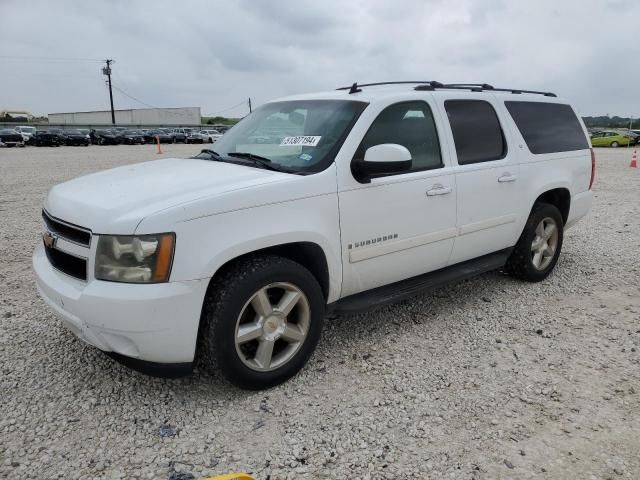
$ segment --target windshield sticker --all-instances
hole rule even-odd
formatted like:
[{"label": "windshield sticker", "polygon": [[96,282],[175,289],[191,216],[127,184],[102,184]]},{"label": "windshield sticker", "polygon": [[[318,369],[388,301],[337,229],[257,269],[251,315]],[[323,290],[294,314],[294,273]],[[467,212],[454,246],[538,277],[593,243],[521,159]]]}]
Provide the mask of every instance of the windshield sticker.
[{"label": "windshield sticker", "polygon": [[308,161],[312,159],[312,155],[311,155],[304,153],[300,155],[299,156],[298,158],[304,161]]},{"label": "windshield sticker", "polygon": [[322,136],[294,136],[290,137],[286,137],[281,141],[280,146],[310,146],[315,147],[319,142]]}]

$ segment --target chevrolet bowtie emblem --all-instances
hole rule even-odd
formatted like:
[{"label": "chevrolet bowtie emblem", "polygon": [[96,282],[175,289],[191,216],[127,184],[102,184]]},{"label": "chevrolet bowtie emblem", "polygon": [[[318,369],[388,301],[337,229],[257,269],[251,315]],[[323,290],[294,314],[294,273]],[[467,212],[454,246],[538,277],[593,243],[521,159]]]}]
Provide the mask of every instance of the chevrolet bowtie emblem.
[{"label": "chevrolet bowtie emblem", "polygon": [[45,231],[43,234],[43,239],[44,245],[48,248],[53,248],[55,245],[57,237],[49,231]]}]

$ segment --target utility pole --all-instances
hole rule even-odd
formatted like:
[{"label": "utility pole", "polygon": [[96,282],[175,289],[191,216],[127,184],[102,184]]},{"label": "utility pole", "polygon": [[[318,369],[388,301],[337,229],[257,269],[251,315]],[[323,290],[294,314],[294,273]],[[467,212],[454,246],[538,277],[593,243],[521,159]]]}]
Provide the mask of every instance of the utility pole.
[{"label": "utility pole", "polygon": [[252,105],[250,96],[248,100],[248,104],[250,112],[251,113],[252,111]]},{"label": "utility pole", "polygon": [[111,76],[111,64],[116,62],[111,59],[105,59],[106,65],[102,70],[103,74],[107,76],[107,81],[109,89],[110,102],[111,112],[112,124],[114,125],[116,124],[115,117],[112,89]]}]

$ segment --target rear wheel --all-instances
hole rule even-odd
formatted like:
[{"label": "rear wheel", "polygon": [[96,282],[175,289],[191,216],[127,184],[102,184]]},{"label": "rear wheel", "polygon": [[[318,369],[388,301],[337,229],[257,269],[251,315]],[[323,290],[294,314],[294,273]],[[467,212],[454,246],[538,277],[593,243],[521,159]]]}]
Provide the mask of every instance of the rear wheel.
[{"label": "rear wheel", "polygon": [[532,282],[544,280],[551,272],[557,262],[563,242],[563,221],[561,213],[554,205],[540,203],[535,205],[531,213],[519,240],[509,258],[505,270],[518,278]]},{"label": "rear wheel", "polygon": [[308,270],[296,262],[278,256],[257,256],[242,260],[215,280],[205,301],[201,342],[203,349],[201,361],[208,368],[217,367],[229,381],[242,388],[254,390],[267,388],[283,382],[298,372],[310,357],[320,338],[324,313],[324,297],[317,281]]}]

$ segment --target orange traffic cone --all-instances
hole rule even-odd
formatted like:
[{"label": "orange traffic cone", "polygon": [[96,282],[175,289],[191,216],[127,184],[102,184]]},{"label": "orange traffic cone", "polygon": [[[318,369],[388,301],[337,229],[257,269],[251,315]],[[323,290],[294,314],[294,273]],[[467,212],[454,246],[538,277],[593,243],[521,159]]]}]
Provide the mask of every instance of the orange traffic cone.
[{"label": "orange traffic cone", "polygon": [[634,149],[630,164],[631,169],[632,168],[636,168],[638,167],[637,160],[637,151],[638,150]]},{"label": "orange traffic cone", "polygon": [[161,149],[161,145],[160,143],[159,136],[156,136],[157,144],[157,154],[161,154],[163,153]]}]

